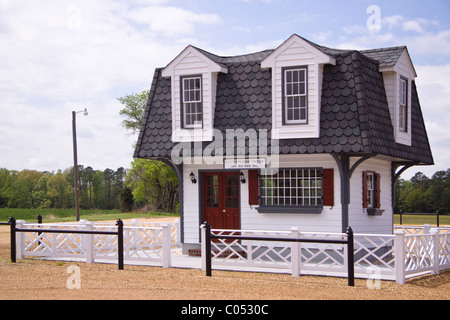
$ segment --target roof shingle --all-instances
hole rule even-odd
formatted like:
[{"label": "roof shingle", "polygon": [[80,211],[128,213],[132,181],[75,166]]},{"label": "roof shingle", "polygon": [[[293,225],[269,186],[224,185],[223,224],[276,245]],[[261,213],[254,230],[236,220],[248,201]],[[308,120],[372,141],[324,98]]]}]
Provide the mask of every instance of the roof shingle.
[{"label": "roof shingle", "polygon": [[[347,153],[374,153],[424,164],[432,164],[433,161],[414,81],[412,87],[412,146],[396,144],[382,76],[379,70],[379,66],[392,66],[398,59],[406,47],[399,47],[360,51],[331,49],[309,42],[317,48],[336,59],[336,65],[325,65],[323,71],[321,106],[320,138],[279,140],[280,154]],[[217,90],[215,110],[214,127],[225,134],[227,129],[253,129],[259,134],[259,129],[265,129],[269,138],[272,125],[272,75],[271,70],[261,68],[261,61],[274,50],[269,50],[233,57],[220,57],[200,49],[196,48],[213,61],[228,68],[228,74],[219,73],[217,81]],[[174,144],[171,140],[172,127],[171,106],[171,79],[162,78],[161,70],[156,68],[144,117],[134,156],[141,158],[169,158]],[[211,142],[204,142],[202,146],[206,146]],[[270,152],[270,137],[269,142],[268,152]]]}]

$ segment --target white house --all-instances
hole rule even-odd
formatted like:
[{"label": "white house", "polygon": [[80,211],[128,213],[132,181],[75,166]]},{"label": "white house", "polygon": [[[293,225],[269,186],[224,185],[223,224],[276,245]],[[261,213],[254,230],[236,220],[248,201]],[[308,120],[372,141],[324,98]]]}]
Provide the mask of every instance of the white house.
[{"label": "white house", "polygon": [[189,45],[164,68],[156,69],[134,157],[162,160],[172,166],[179,178],[183,251],[198,247],[200,240],[200,224],[207,220],[213,228],[289,230],[294,225],[304,231],[344,232],[349,224],[355,232],[376,233],[393,233],[393,183],[404,170],[414,165],[432,165],[433,161],[415,84],[416,73],[406,47],[399,47],[368,50],[339,50],[320,46],[294,34],[277,48],[240,56],[221,57]]}]

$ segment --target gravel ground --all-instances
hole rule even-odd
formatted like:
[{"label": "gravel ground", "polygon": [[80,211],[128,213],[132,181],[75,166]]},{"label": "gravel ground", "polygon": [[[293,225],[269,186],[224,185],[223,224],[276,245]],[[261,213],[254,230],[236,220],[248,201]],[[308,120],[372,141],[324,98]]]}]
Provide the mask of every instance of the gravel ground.
[{"label": "gravel ground", "polygon": [[[249,300],[283,300],[298,299],[315,300],[321,299],[342,300],[450,300],[450,269],[438,275],[428,275],[408,280],[404,286],[390,281],[380,281],[380,289],[369,289],[366,280],[356,279],[354,287],[348,287],[346,278],[321,277],[317,276],[303,276],[296,278],[287,275],[260,273],[213,271],[213,277],[206,277],[203,271],[194,269],[183,269],[125,265],[124,270],[118,270],[115,264],[91,264],[68,262],[44,261],[26,259],[10,263],[9,226],[0,226],[0,300],[20,300],[24,299],[39,300],[90,300],[94,299],[111,300],[143,299],[148,300]],[[67,284],[73,274],[68,272],[73,266],[79,266],[81,289],[69,289]]]}]

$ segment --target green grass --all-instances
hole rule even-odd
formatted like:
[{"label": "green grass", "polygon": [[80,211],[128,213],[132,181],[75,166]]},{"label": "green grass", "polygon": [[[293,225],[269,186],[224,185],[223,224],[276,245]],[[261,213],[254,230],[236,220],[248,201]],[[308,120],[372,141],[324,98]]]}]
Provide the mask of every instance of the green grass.
[{"label": "green grass", "polygon": [[[437,222],[437,220],[436,215],[413,215],[403,214],[402,217],[402,225],[419,225],[428,224],[432,226],[436,226]],[[449,226],[450,224],[450,215],[446,214],[447,215],[439,215],[439,225],[442,226]],[[398,214],[394,214],[394,224],[400,225],[400,215]]]},{"label": "green grass", "polygon": [[[37,215],[41,215],[44,223],[55,222],[67,222],[76,221],[74,209],[22,209],[0,208],[0,222],[6,222],[11,216],[18,220],[24,220],[30,223],[37,222],[36,217]],[[113,220],[120,219],[140,219],[165,216],[170,217],[175,217],[179,216],[178,214],[155,212],[141,213],[134,212],[128,213],[123,213],[118,210],[80,210],[80,219],[85,219],[91,221]]]}]

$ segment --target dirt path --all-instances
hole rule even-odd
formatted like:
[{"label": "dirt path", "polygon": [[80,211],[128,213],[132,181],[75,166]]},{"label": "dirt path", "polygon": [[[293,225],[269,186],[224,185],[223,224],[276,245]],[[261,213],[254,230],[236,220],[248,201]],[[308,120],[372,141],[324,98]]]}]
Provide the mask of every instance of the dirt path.
[{"label": "dirt path", "polygon": [[[183,300],[250,299],[254,300],[267,299],[380,299],[405,300],[418,299],[422,300],[431,299],[450,300],[450,270],[435,276],[424,276],[410,280],[404,285],[399,285],[394,282],[381,281],[379,289],[369,289],[366,280],[356,279],[355,287],[347,287],[347,280],[343,278],[308,276],[294,278],[289,275],[217,271],[213,271],[213,277],[208,277],[200,270],[137,266],[125,265],[125,270],[118,270],[115,264],[92,264],[33,260],[29,259],[21,260],[14,264],[10,262],[9,226],[0,226],[0,299],[6,300],[35,299],[142,299]],[[67,282],[72,273],[68,273],[69,266],[78,266],[80,271],[81,289],[68,289]]]}]

